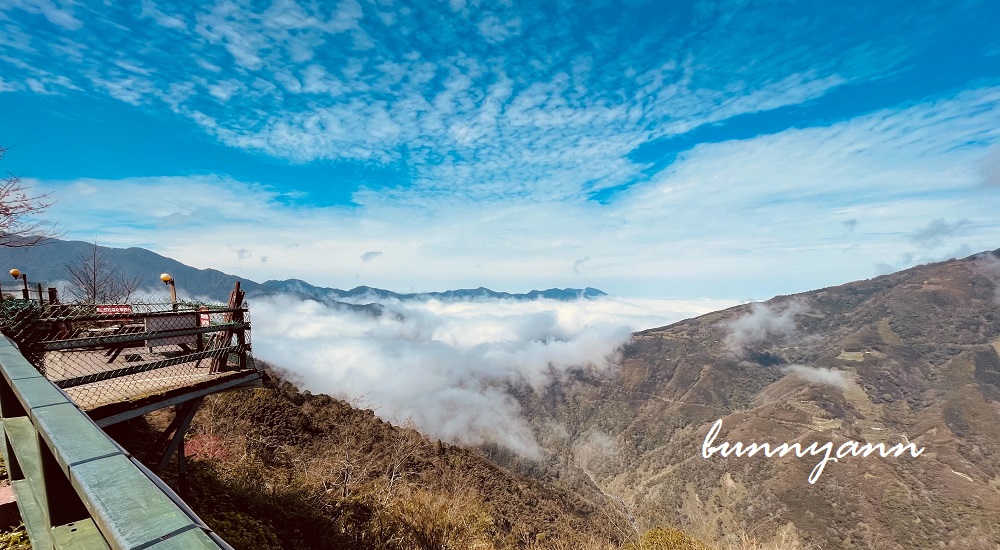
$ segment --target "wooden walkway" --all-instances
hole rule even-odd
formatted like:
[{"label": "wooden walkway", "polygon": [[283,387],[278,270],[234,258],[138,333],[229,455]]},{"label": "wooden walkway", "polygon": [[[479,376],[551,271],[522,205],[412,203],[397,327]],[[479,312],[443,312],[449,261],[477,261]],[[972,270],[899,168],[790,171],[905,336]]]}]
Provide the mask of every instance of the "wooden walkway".
[{"label": "wooden walkway", "polygon": [[[166,368],[116,376],[109,379],[63,388],[84,410],[93,410],[112,403],[135,401],[182,387],[196,385],[210,381],[226,378],[233,373],[223,369],[213,374],[209,360],[203,359],[184,362]],[[151,351],[146,348],[131,349],[108,362],[105,350],[50,351],[44,354],[45,376],[57,384],[70,376],[77,377],[116,371],[120,372],[133,365],[150,363],[175,357],[174,349],[155,348]]]},{"label": "wooden walkway", "polygon": [[191,550],[232,550],[161,480],[115,442],[53,384],[42,376],[12,341],[0,336],[0,447],[20,515],[33,548],[64,548],[105,550],[129,548]]},{"label": "wooden walkway", "polygon": [[203,398],[210,393],[243,387],[260,387],[264,378],[251,357],[249,312],[244,303],[244,295],[237,281],[228,304],[172,302],[122,304],[48,303],[19,300],[4,302],[3,332],[16,342],[20,351],[38,370],[103,427],[170,406],[183,407],[185,415],[192,415]]},{"label": "wooden walkway", "polygon": [[104,434],[103,428],[165,408],[174,408],[174,420],[150,446],[150,456],[159,457],[154,470],[162,474],[172,456],[177,456],[178,484],[185,487],[184,435],[204,398],[215,392],[262,386],[263,376],[250,356],[249,320],[238,281],[227,305],[184,303],[135,304],[37,303],[22,299],[4,303],[0,352],[0,442],[20,512],[34,548],[96,548],[232,549],[207,528],[159,478]]},{"label": "wooden walkway", "polygon": [[[106,425],[105,419],[130,411],[137,411],[134,417],[150,409],[149,405],[157,405],[156,409],[175,404],[177,396],[212,393],[202,391],[207,388],[219,391],[232,387],[235,380],[257,386],[261,375],[253,368],[239,370],[237,364],[229,364],[227,368],[213,372],[209,358],[184,362],[165,368],[115,376],[111,378],[64,388],[68,396],[100,424]],[[145,364],[175,357],[174,346],[153,349],[139,348],[121,354],[109,363],[105,351],[95,350],[53,351],[45,353],[46,377],[57,384],[71,373],[74,377],[119,372],[132,365]],[[73,368],[69,371],[65,370],[67,365]]]}]

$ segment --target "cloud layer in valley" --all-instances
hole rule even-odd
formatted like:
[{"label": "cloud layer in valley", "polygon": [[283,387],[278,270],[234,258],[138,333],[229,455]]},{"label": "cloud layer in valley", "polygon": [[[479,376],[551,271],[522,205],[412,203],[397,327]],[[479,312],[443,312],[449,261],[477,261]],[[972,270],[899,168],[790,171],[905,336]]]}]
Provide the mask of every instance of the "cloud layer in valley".
[{"label": "cloud layer in valley", "polygon": [[549,383],[575,368],[613,369],[616,349],[628,340],[632,331],[659,326],[734,304],[722,301],[664,301],[605,298],[565,302],[552,300],[388,301],[382,316],[331,307],[287,296],[273,296],[253,302],[254,354],[291,372],[304,389],[339,396],[375,410],[380,417],[399,424],[410,418],[423,433],[449,441],[471,444],[494,442],[526,456],[537,456],[538,446],[514,399],[507,392],[509,384],[545,393]]}]

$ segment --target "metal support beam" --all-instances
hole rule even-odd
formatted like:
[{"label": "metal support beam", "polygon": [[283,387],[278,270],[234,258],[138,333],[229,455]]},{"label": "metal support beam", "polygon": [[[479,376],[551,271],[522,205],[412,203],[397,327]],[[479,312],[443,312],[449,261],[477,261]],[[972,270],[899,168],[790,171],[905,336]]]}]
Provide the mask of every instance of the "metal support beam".
[{"label": "metal support beam", "polygon": [[261,387],[263,384],[259,373],[255,371],[231,379],[227,379],[223,382],[155,401],[142,406],[119,413],[102,417],[100,408],[89,413],[97,425],[103,428],[134,418],[145,415],[157,410],[184,402],[196,398],[223,391]]},{"label": "metal support beam", "polygon": [[[164,450],[156,469],[156,474],[162,474],[166,467],[172,454],[180,448],[182,449],[184,436],[205,397],[200,397],[175,406],[175,418],[162,435],[159,447],[163,447],[163,443],[169,439],[169,443]],[[183,452],[178,457],[179,470],[182,470]]]}]

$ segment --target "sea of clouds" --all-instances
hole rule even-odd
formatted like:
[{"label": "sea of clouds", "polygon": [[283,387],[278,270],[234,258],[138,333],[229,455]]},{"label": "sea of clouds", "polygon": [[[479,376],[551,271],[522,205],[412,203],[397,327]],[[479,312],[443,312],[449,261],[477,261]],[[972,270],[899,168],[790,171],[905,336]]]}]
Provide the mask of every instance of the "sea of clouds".
[{"label": "sea of clouds", "polygon": [[628,341],[633,331],[657,327],[734,305],[735,301],[622,299],[610,297],[572,301],[499,299],[451,301],[432,300],[380,301],[385,311],[378,316],[284,295],[255,299],[251,305],[255,356],[289,371],[301,389],[333,395],[374,410],[381,418],[397,424],[410,420],[427,436],[461,444],[497,443],[524,456],[535,456],[540,449],[517,403],[506,390],[509,384],[527,384],[539,393],[572,368],[587,367],[605,370],[615,368],[616,350]]}]

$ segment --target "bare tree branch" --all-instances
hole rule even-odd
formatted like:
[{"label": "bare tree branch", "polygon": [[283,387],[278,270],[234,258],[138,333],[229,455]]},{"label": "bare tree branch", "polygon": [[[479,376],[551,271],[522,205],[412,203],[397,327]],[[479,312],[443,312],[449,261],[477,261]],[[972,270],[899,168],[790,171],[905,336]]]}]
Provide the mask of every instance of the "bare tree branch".
[{"label": "bare tree branch", "polygon": [[[58,237],[62,234],[55,225],[49,222],[33,219],[37,215],[42,213],[53,204],[49,199],[49,194],[31,195],[26,187],[22,185],[20,176],[9,173],[6,177],[0,178],[0,247],[21,247],[37,245],[50,238]],[[9,148],[0,147],[0,160],[6,153]]]},{"label": "bare tree branch", "polygon": [[126,274],[108,260],[98,244],[95,240],[88,250],[66,265],[65,269],[71,285],[70,294],[76,300],[92,303],[126,303],[141,284],[141,276],[137,274]]}]

